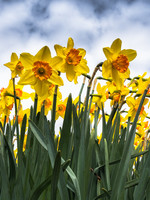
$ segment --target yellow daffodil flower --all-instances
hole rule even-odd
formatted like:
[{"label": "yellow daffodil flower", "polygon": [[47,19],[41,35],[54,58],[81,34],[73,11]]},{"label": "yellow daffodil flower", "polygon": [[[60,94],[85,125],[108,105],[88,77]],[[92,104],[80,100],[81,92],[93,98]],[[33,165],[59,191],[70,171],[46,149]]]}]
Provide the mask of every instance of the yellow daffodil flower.
[{"label": "yellow daffodil flower", "polygon": [[51,53],[49,48],[46,46],[45,46],[41,49],[40,49],[38,53],[34,56],[28,53],[22,53],[20,56],[21,63],[25,66],[25,73],[21,76],[19,81],[18,84],[23,85],[32,85],[39,96],[41,96],[45,95],[46,92],[47,94],[48,89],[51,84],[58,85],[63,85],[63,81],[59,75],[58,77],[58,73],[56,70],[63,60],[60,57],[56,56],[53,58],[51,57]]},{"label": "yellow daffodil flower", "polygon": [[10,79],[9,84],[7,88],[2,88],[0,91],[0,114],[6,114],[4,115],[9,116],[11,110],[12,110],[14,103],[14,97],[13,97],[8,94],[12,94],[13,96],[12,83],[12,79],[11,81]]},{"label": "yellow daffodil flower", "polygon": [[55,118],[56,120],[60,117],[59,116],[63,118],[64,118],[65,113],[66,109],[66,106],[68,98],[67,98],[63,101],[64,100],[59,100],[57,101],[56,110],[56,114]]},{"label": "yellow daffodil flower", "polygon": [[79,76],[84,73],[88,73],[89,71],[89,69],[87,65],[87,61],[84,59],[86,52],[85,50],[81,48],[75,49],[74,46],[74,42],[72,38],[70,38],[68,39],[67,48],[59,45],[55,45],[54,47],[58,56],[59,56],[64,59],[62,60],[64,61],[63,64],[58,66],[57,70],[63,73],[66,73],[66,76],[69,81],[71,81],[75,80],[75,83],[77,83],[77,76]]},{"label": "yellow daffodil flower", "polygon": [[103,51],[107,59],[103,64],[102,67],[102,74],[104,78],[112,78],[114,82],[115,82],[118,89],[120,89],[123,84],[124,80],[125,79],[129,77],[130,73],[129,66],[129,62],[133,60],[136,56],[137,54],[135,50],[129,49],[125,49],[121,50],[122,41],[118,38],[112,43],[111,47],[107,47],[103,48]]},{"label": "yellow daffodil flower", "polygon": [[93,99],[92,100],[95,104],[96,102],[98,106],[101,110],[102,107],[102,104],[107,100],[108,94],[106,90],[106,86],[105,85],[101,87],[101,85],[99,82],[97,85],[96,91],[97,89],[97,94],[93,96]]},{"label": "yellow daffodil flower", "polygon": [[11,58],[11,62],[9,62],[5,64],[4,65],[8,67],[11,71],[11,75],[13,79],[14,78],[18,76],[16,75],[21,76],[24,71],[24,67],[21,62],[16,53],[12,53]]},{"label": "yellow daffodil flower", "polygon": [[[142,97],[137,97],[139,98],[135,99],[132,97],[128,97],[127,96],[126,101],[127,104],[130,108],[128,112],[128,116],[132,117],[131,118],[131,121],[133,121],[137,112],[140,102]],[[141,120],[142,121],[144,120],[147,115],[147,114],[144,109],[144,104],[145,106],[148,102],[148,100],[147,97],[144,101],[144,102],[142,106],[140,114]]]}]

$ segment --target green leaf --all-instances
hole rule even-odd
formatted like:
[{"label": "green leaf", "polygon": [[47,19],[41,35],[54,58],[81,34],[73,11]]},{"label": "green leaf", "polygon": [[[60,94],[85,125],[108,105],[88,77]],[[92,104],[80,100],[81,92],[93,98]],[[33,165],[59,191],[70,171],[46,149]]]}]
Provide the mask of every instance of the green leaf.
[{"label": "green leaf", "polygon": [[142,106],[147,92],[147,90],[145,90],[142,98],[138,109],[133,123],[128,137],[124,148],[123,153],[121,160],[116,176],[115,180],[112,187],[112,191],[111,200],[115,200],[119,199],[120,196],[122,191],[125,184],[125,182],[127,170],[129,166],[129,160],[130,162],[131,155],[133,148],[134,139],[135,135],[136,127],[138,119],[141,109]]},{"label": "green leaf", "polygon": [[29,119],[29,125],[33,133],[39,142],[43,147],[43,148],[47,150],[46,140],[41,131],[32,120]]},{"label": "green leaf", "polygon": [[106,178],[107,190],[110,190],[111,189],[110,182],[110,178],[109,165],[109,161],[108,152],[107,143],[106,139],[104,139],[104,143],[105,153],[105,170]]},{"label": "green leaf", "polygon": [[50,176],[40,184],[33,192],[30,198],[30,200],[37,200],[45,189],[51,184],[51,182],[52,176]]},{"label": "green leaf", "polygon": [[144,164],[141,175],[140,177],[138,186],[135,188],[134,195],[134,199],[139,200],[144,199],[145,195],[145,191],[149,180],[150,180],[150,172],[149,168],[150,164],[150,150],[146,158],[146,162]]},{"label": "green leaf", "polygon": [[56,200],[57,188],[58,181],[60,172],[61,162],[61,158],[60,151],[59,151],[56,156],[55,163],[54,162],[54,167],[52,176],[51,185],[51,198],[52,200]]},{"label": "green leaf", "polygon": [[71,140],[72,136],[71,138],[71,131],[70,133],[71,129],[72,115],[72,99],[71,95],[69,95],[66,108],[65,115],[63,123],[63,126],[61,132],[61,136],[59,144],[59,150],[61,150],[61,154],[62,156],[65,160],[68,159],[71,151],[71,144],[72,144]]}]

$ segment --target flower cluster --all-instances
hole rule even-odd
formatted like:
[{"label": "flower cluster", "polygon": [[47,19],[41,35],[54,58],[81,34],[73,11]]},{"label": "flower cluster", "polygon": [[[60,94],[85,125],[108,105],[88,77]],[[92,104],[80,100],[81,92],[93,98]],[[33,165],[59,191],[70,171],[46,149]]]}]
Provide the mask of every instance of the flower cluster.
[{"label": "flower cluster", "polygon": [[[73,81],[76,85],[78,76],[83,75],[88,78],[90,77],[89,72],[89,68],[87,65],[87,60],[85,59],[86,51],[81,48],[75,48],[73,39],[69,37],[66,48],[57,44],[54,47],[57,56],[52,57],[49,47],[45,46],[39,50],[35,56],[34,56],[29,53],[21,53],[19,59],[16,53],[12,53],[10,62],[3,64],[11,70],[11,79],[7,88],[2,88],[0,91],[0,115],[2,120],[5,116],[9,117],[14,104],[14,97],[16,97],[18,120],[21,124],[24,114],[29,114],[29,110],[23,110],[21,104],[21,100],[29,98],[34,99],[35,93],[28,93],[23,91],[23,85],[30,85],[38,97],[38,101],[37,112],[40,112],[42,106],[44,105],[45,109],[45,116],[52,110],[54,94],[57,95],[56,110],[55,121],[60,117],[64,118],[66,108],[67,98],[63,101],[59,86],[63,86],[64,83],[61,77],[61,73],[65,73],[69,82]],[[103,74],[95,78],[95,81],[97,81],[96,92],[94,87],[91,96],[91,102],[89,106],[89,115],[92,123],[96,109],[101,110],[104,105],[107,106],[109,101],[111,108],[117,104],[121,115],[121,125],[126,127],[126,123],[129,117],[131,123],[132,123],[140,103],[141,98],[144,91],[150,84],[150,77],[145,79],[146,73],[141,76],[130,78],[130,71],[129,67],[132,60],[134,60],[137,54],[135,50],[129,49],[125,49],[121,50],[122,43],[120,39],[116,39],[112,44],[111,47],[106,47],[102,49],[107,59],[103,63],[100,70]],[[135,146],[140,145],[138,144],[145,140],[143,138],[148,137],[148,132],[150,128],[149,115],[146,111],[150,107],[150,103],[149,99],[150,95],[150,88],[147,92],[147,97],[144,101],[140,114],[137,130],[137,137],[135,140]],[[81,109],[84,109],[84,102],[78,97],[74,103],[78,112],[76,113],[80,114]],[[19,77],[18,84],[14,86],[13,82],[16,77]],[[98,117],[98,123],[101,119],[101,113]],[[110,114],[107,112],[106,117]],[[101,80],[101,83],[97,82]]]}]

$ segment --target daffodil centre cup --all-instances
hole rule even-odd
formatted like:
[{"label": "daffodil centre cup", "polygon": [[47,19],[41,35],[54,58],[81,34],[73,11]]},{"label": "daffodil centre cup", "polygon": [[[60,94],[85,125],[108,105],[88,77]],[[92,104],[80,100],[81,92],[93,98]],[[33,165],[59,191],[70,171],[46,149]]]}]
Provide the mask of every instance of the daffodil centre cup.
[{"label": "daffodil centre cup", "polygon": [[44,61],[37,61],[35,62],[34,62],[33,66],[34,66],[32,70],[33,70],[35,77],[41,80],[42,82],[42,80],[46,80],[49,79],[52,74],[52,67],[49,65],[50,64]]},{"label": "daffodil centre cup", "polygon": [[120,55],[115,59],[117,60],[113,60],[112,63],[113,68],[114,68],[120,72],[121,73],[125,73],[127,71],[129,64],[129,62],[127,56],[120,54],[122,55]]},{"label": "daffodil centre cup", "polygon": [[24,68],[21,62],[22,61],[19,61],[16,66],[16,70],[18,71],[22,71]]},{"label": "daffodil centre cup", "polygon": [[69,64],[71,64],[75,66],[79,64],[81,60],[82,56],[79,55],[80,51],[76,49],[72,48],[67,54],[66,58],[66,62]]}]

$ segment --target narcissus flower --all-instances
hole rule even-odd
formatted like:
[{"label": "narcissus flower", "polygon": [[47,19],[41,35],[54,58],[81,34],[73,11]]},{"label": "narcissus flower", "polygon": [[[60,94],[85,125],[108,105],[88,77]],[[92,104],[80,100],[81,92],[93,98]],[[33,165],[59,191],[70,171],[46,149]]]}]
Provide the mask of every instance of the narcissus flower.
[{"label": "narcissus flower", "polygon": [[14,78],[18,75],[19,76],[21,76],[24,71],[24,67],[21,62],[16,53],[12,53],[11,58],[11,62],[9,62],[5,64],[4,65],[8,67],[11,71],[12,73],[11,74],[12,78]]},{"label": "narcissus flower", "polygon": [[65,113],[66,109],[66,106],[68,98],[64,99],[66,100],[59,100],[57,101],[56,110],[56,117],[55,115],[56,121],[59,117],[59,116],[63,118],[64,118]]},{"label": "narcissus flower", "polygon": [[77,83],[77,76],[79,76],[84,73],[88,73],[89,71],[89,69],[87,65],[87,61],[84,59],[86,52],[85,50],[81,48],[75,49],[74,46],[74,42],[72,38],[70,38],[68,39],[67,48],[59,45],[55,45],[54,47],[58,56],[60,56],[63,60],[64,61],[63,64],[58,66],[57,70],[63,73],[66,73],[66,76],[69,81],[73,81],[75,78],[75,83]]},{"label": "narcissus flower", "polygon": [[11,110],[12,110],[14,102],[14,97],[13,97],[10,95],[8,94],[13,94],[12,91],[12,82],[10,79],[9,84],[7,88],[2,88],[0,91],[0,114],[4,114],[3,113],[7,116],[9,116]]},{"label": "narcissus flower", "polygon": [[108,94],[106,90],[107,88],[107,86],[105,85],[101,87],[101,85],[99,82],[97,85],[96,91],[97,89],[97,94],[94,94],[92,101],[95,103],[97,103],[98,106],[101,110],[102,107],[102,103],[103,105],[106,100],[107,100]]},{"label": "narcissus flower", "polygon": [[[128,116],[132,117],[131,118],[131,121],[134,120],[136,114],[140,103],[142,97],[137,97],[139,98],[135,99],[132,97],[128,97],[127,96],[126,101],[127,104],[130,108],[128,112]],[[144,104],[145,106],[148,102],[148,99],[146,98],[145,97],[144,102],[141,109],[140,114],[141,121],[143,121],[147,115],[147,114],[144,109]]]},{"label": "narcissus flower", "polygon": [[23,85],[32,85],[39,96],[43,96],[48,91],[49,87],[51,84],[58,85],[63,85],[63,81],[59,75],[58,77],[58,73],[56,70],[63,60],[61,57],[56,56],[53,58],[51,57],[51,53],[49,48],[46,46],[43,47],[43,48],[39,50],[39,52],[34,56],[28,53],[22,53],[20,56],[21,63],[25,66],[25,73],[21,76],[19,81],[18,84]]},{"label": "narcissus flower", "polygon": [[118,38],[112,43],[111,47],[107,47],[103,48],[103,51],[107,59],[103,64],[102,67],[102,74],[104,78],[112,78],[114,82],[115,82],[118,89],[120,89],[123,84],[124,80],[125,79],[129,77],[130,73],[129,66],[129,62],[133,60],[136,56],[137,54],[135,50],[129,49],[125,49],[121,50],[122,41]]}]

